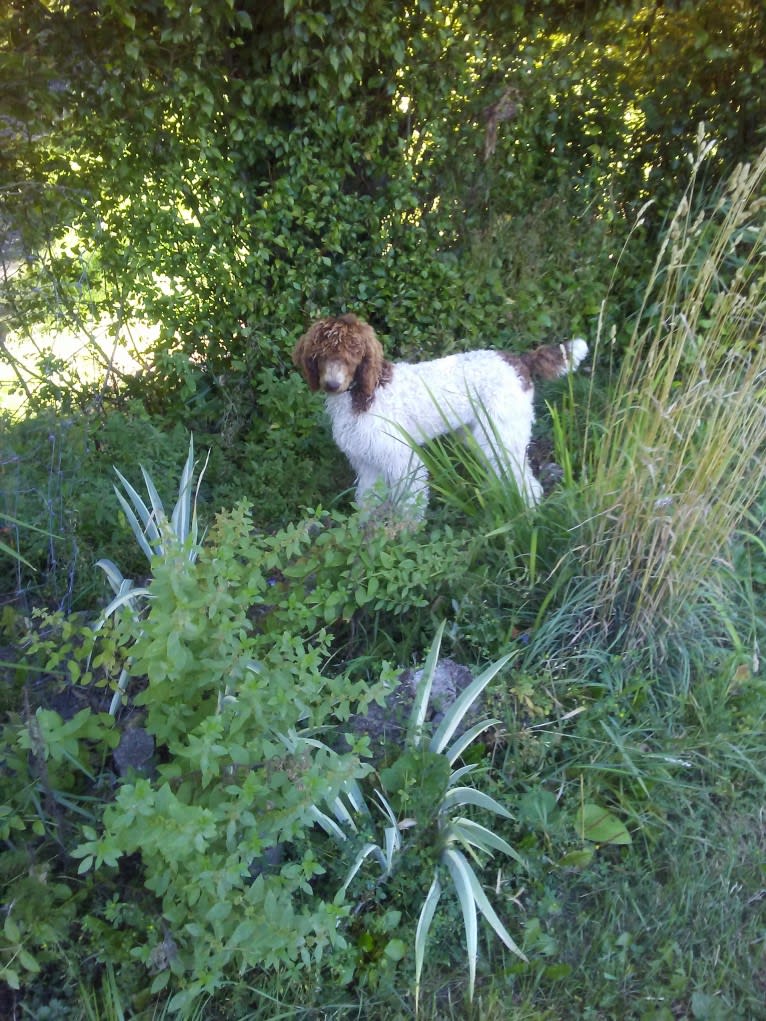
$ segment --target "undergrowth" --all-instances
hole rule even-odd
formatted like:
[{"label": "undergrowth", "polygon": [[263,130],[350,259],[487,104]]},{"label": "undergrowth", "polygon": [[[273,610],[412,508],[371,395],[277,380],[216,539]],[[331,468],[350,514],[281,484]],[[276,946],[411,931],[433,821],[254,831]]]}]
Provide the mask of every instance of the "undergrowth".
[{"label": "undergrowth", "polygon": [[[766,1018],[762,928],[766,697],[760,655],[764,640],[763,314],[761,162],[736,176],[710,206],[695,205],[692,188],[672,221],[624,360],[607,384],[608,337],[598,337],[589,379],[570,379],[550,391],[549,450],[560,471],[541,506],[531,511],[452,438],[427,450],[437,503],[421,531],[377,528],[339,506],[294,512],[288,523],[264,525],[246,499],[221,512],[204,486],[196,509],[208,528],[158,552],[147,569],[112,498],[110,466],[92,493],[101,515],[94,537],[123,537],[98,552],[141,581],[140,598],[126,598],[94,629],[95,614],[25,610],[3,625],[24,662],[7,670],[13,693],[0,738],[0,832],[4,889],[0,965],[9,989],[1,1007],[44,1018],[56,1001],[61,1017],[241,1021],[270,1018],[404,1019],[418,1017],[545,1021]],[[479,674],[501,663],[484,692],[479,721],[445,764],[442,724],[417,714],[409,739],[377,746],[353,726],[376,701],[385,713],[404,667],[419,667],[443,627],[442,653]],[[418,922],[437,882],[445,887],[455,839],[478,834],[470,876],[465,869],[418,938]],[[313,419],[299,400],[291,452],[299,461],[314,448]],[[123,475],[137,483],[138,469],[116,431],[108,442]],[[173,457],[144,465],[171,480],[189,443],[185,434]],[[499,920],[473,930],[470,907],[484,911],[485,896]]]}]

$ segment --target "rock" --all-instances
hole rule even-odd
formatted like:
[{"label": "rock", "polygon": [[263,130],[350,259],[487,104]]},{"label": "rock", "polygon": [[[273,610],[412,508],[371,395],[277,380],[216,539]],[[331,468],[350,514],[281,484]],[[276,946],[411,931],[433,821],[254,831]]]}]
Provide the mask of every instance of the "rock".
[{"label": "rock", "polygon": [[120,776],[125,776],[130,769],[145,775],[151,771],[152,761],[155,745],[153,737],[141,727],[131,727],[123,732],[118,746],[113,753],[113,757],[116,768]]},{"label": "rock", "polygon": [[[354,734],[369,736],[374,760],[377,753],[388,745],[402,746],[418,686],[423,674],[422,670],[407,669],[400,674],[394,687],[382,706],[374,702],[365,714],[352,717],[349,726]],[[461,694],[473,681],[473,675],[467,667],[445,658],[439,661],[435,667],[431,691],[426,714],[426,722],[436,728],[447,711]],[[482,711],[482,699],[479,699],[463,722],[459,732],[474,722]]]}]

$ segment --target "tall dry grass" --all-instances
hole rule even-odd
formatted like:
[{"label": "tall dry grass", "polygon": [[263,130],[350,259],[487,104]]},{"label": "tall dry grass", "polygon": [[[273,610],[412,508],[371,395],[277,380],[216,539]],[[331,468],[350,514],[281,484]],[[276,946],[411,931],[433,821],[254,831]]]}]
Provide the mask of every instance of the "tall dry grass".
[{"label": "tall dry grass", "polygon": [[729,556],[731,538],[766,484],[766,200],[766,149],[755,164],[740,167],[704,209],[696,196],[709,147],[701,139],[688,187],[668,227],[619,373],[606,420],[590,421],[587,428],[587,490],[591,504],[590,538],[583,553],[585,575],[599,580],[593,618],[609,629],[622,627],[629,643],[636,644],[684,619],[686,611]]}]

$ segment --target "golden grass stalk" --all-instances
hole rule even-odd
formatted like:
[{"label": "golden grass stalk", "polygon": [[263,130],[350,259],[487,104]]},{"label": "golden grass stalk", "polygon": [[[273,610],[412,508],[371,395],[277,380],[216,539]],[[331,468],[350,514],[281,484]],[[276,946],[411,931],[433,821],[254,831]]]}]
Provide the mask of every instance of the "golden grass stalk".
[{"label": "golden grass stalk", "polygon": [[606,421],[588,425],[588,486],[593,502],[592,539],[585,554],[587,575],[599,579],[599,597],[593,613],[606,626],[626,624],[628,641],[635,644],[682,616],[705,582],[727,559],[731,538],[766,482],[766,201],[762,196],[766,174],[766,150],[754,164],[740,167],[720,192],[713,207],[695,214],[695,186],[708,149],[701,143],[689,186],[676,211],[662,245],[620,370]]}]

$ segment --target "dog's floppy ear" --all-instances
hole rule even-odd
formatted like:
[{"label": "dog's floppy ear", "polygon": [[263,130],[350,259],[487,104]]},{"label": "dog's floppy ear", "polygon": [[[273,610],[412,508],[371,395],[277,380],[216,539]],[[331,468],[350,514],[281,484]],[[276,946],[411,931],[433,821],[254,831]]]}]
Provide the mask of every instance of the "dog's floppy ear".
[{"label": "dog's floppy ear", "polygon": [[376,388],[381,380],[384,360],[383,349],[375,334],[374,329],[365,323],[358,322],[355,326],[358,339],[363,343],[363,356],[357,367],[354,378],[355,385],[354,392],[354,404],[360,409],[367,409],[371,402]]},{"label": "dog's floppy ear", "polygon": [[304,335],[300,339],[295,346],[292,357],[293,362],[303,376],[312,391],[317,391],[319,387],[319,371],[316,357],[311,354],[315,339],[316,325]]}]

